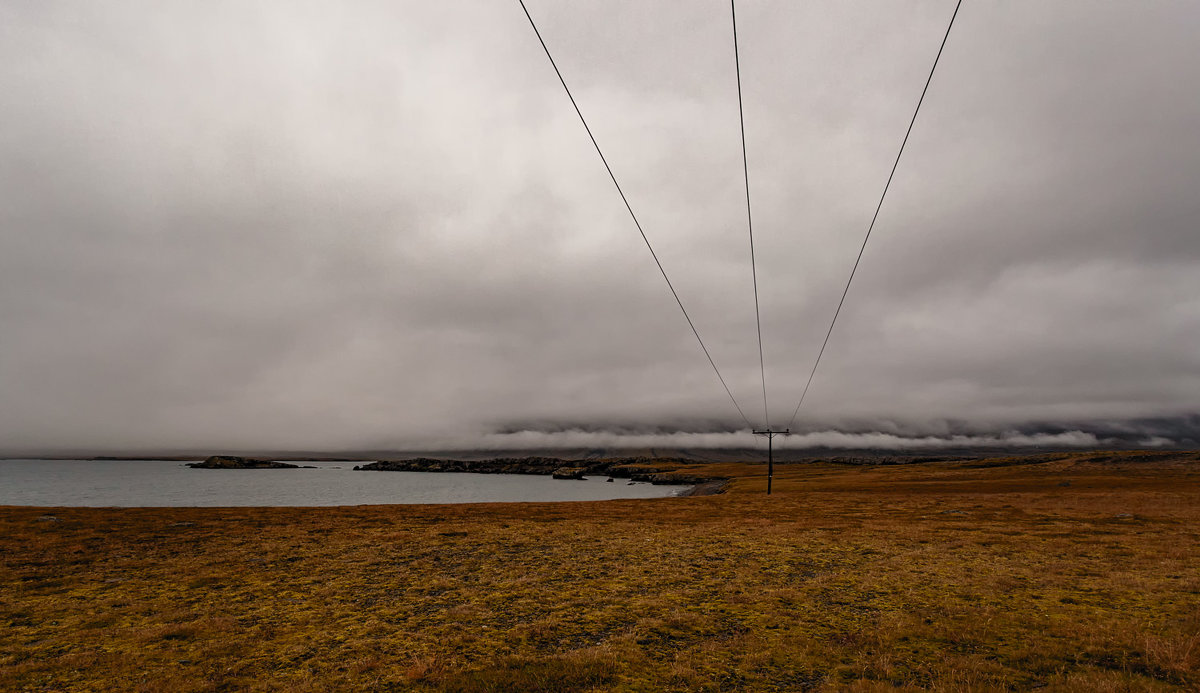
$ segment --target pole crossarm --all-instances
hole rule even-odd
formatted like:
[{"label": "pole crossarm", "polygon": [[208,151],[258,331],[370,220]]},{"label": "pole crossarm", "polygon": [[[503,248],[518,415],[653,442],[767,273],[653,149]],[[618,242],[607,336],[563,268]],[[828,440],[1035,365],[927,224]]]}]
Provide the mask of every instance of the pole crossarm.
[{"label": "pole crossarm", "polygon": [[768,465],[767,494],[770,495],[772,491],[773,471],[773,439],[777,436],[786,436],[791,435],[789,427],[782,430],[774,430],[768,427],[764,429],[756,429],[751,432],[757,436],[765,436],[768,440]]}]

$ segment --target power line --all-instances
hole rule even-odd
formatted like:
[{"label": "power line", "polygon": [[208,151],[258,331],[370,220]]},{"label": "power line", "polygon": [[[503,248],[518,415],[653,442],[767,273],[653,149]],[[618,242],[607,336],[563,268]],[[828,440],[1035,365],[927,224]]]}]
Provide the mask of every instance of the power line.
[{"label": "power line", "polygon": [[731,0],[731,14],[733,33],[733,45],[734,49],[740,124],[747,209],[747,215],[755,306],[755,312],[763,396],[764,418],[765,428],[770,429],[765,372],[765,363],[763,355],[761,323],[758,292],[751,208],[750,188],[748,176],[748,163],[745,130],[745,125],[737,35],[735,0]]},{"label": "power line", "polygon": [[674,287],[634,212],[586,121],[564,78],[539,31],[523,0],[518,0],[547,57],[556,73],[591,141],[606,169],[623,202],[673,296],[714,371],[739,414],[750,428],[754,427],[745,415],[720,372]]},{"label": "power line", "polygon": [[907,142],[941,56],[962,1],[958,0],[916,107],[884,188],[838,304],[824,340],[799,401],[787,426],[790,428],[796,417],[812,382],[839,315],[877,219]]}]

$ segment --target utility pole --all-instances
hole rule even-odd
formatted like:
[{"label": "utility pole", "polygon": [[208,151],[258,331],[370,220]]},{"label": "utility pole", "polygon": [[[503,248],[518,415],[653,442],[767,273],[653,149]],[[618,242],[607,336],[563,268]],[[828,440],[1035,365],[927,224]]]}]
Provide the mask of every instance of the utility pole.
[{"label": "utility pole", "polygon": [[776,436],[786,436],[790,435],[790,429],[786,429],[779,431],[768,428],[761,430],[753,430],[753,435],[758,435],[765,436],[768,441],[768,469],[767,494],[770,495],[772,490],[773,470],[773,438]]}]

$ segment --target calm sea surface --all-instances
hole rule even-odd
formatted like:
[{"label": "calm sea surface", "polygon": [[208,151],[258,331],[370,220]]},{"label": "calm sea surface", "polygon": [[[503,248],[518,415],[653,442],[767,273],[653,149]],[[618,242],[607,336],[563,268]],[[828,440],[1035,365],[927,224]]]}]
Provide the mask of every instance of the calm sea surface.
[{"label": "calm sea surface", "polygon": [[386,504],[573,501],[662,497],[678,494],[685,487],[632,484],[620,479],[608,484],[603,475],[585,480],[554,480],[547,476],[451,473],[389,472],[354,472],[352,463],[306,462],[316,469],[240,470],[192,469],[177,461],[0,460],[0,505],[109,507],[214,506],[319,506]]}]

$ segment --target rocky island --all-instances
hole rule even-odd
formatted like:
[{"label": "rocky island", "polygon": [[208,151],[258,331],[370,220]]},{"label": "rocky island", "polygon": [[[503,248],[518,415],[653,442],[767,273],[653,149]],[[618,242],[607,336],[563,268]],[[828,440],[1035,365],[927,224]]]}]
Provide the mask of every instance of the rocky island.
[{"label": "rocky island", "polygon": [[631,457],[576,460],[542,457],[499,458],[472,460],[421,458],[377,461],[353,467],[356,471],[456,472],[460,473],[548,475],[558,479],[582,479],[586,476],[605,476],[658,485],[696,485],[727,481],[728,477],[696,472],[691,470],[695,463],[684,459]]},{"label": "rocky island", "polygon": [[253,459],[235,456],[223,456],[219,455],[207,457],[203,462],[188,463],[187,467],[202,469],[282,469],[315,468],[311,466],[302,467],[299,465],[270,460]]}]

